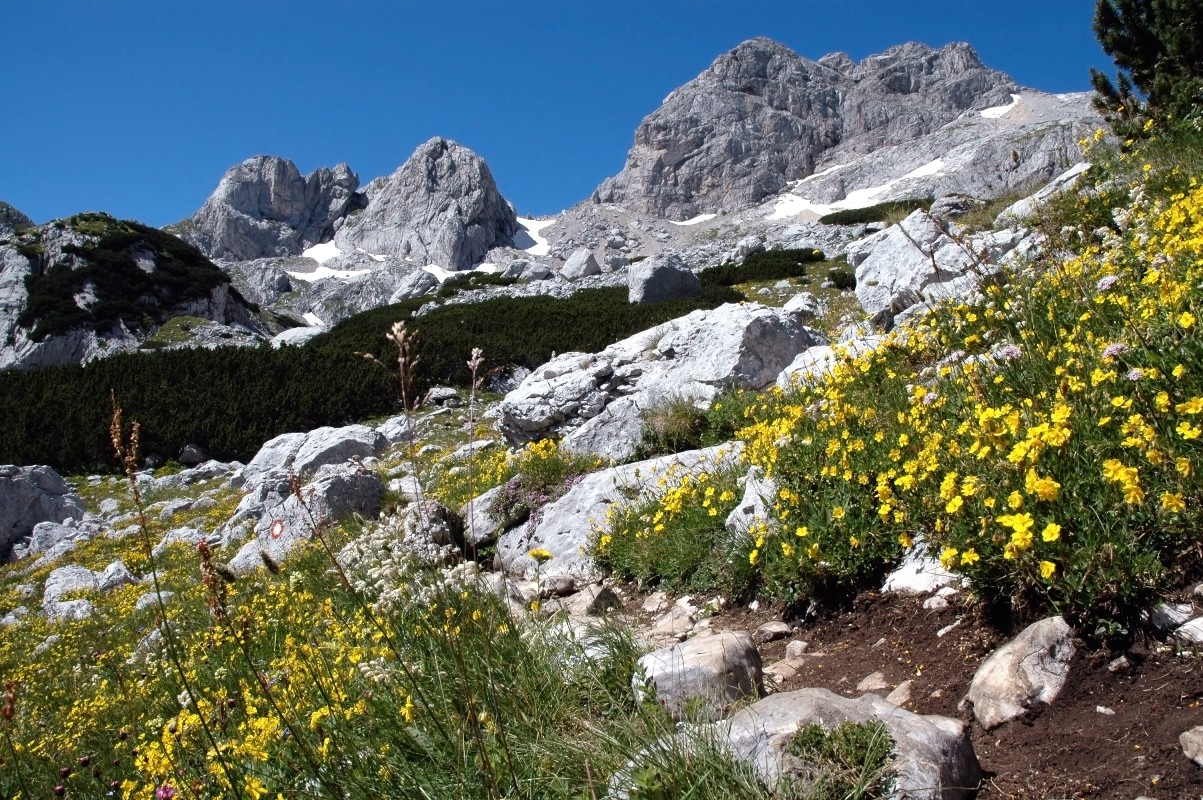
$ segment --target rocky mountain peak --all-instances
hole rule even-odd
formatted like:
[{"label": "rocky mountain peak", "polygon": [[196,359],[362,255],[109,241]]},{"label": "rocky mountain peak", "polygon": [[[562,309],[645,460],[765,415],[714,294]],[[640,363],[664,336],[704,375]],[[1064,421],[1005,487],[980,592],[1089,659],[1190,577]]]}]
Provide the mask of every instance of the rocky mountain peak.
[{"label": "rocky mountain peak", "polygon": [[366,199],[358,193],[359,177],[344,163],[332,168],[321,168],[304,177],[292,161],[278,156],[258,155],[232,167],[224,174],[213,194],[191,218],[173,227],[173,231],[213,259],[246,260],[263,257],[297,255],[309,246],[331,239],[338,223],[350,212],[363,207]]},{"label": "rocky mountain peak", "polygon": [[719,56],[705,71],[676,91],[639,126],[623,172],[604,182],[593,195],[594,202],[622,204],[634,210],[680,220],[700,213],[730,211],[781,192],[789,181],[807,177],[830,151],[864,152],[917,139],[952,121],[968,109],[1005,105],[1016,85],[1005,74],[985,68],[969,44],[954,43],[938,49],[914,42],[900,45],[856,63],[844,53],[832,53],[815,62],[770,39],[756,37]]},{"label": "rocky mountain peak", "polygon": [[519,228],[514,209],[502,196],[485,161],[473,151],[453,141],[435,136],[417,147],[407,161],[386,179],[372,182],[369,202],[363,212],[348,218],[334,240],[343,252],[361,249],[369,253],[405,258],[424,265],[433,263],[453,270],[478,264],[491,247],[509,245]]}]

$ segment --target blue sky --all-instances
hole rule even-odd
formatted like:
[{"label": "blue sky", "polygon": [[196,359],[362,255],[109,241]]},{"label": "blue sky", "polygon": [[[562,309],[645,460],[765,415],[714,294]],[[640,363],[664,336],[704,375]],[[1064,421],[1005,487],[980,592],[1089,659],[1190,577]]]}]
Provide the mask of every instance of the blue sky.
[{"label": "blue sky", "polygon": [[258,153],[277,154],[293,159],[304,172],[345,160],[366,181],[396,169],[419,143],[436,134],[456,140],[486,157],[503,193],[525,215],[550,214],[586,198],[598,183],[621,168],[636,126],[672,90],[705,69],[716,56],[751,36],[766,35],[811,58],[841,49],[857,59],[910,39],[937,46],[960,39],[974,45],[987,65],[1007,72],[1022,85],[1058,92],[1087,90],[1089,67],[1111,68],[1090,30],[1094,0],[985,1],[873,0],[665,0],[395,2],[352,0],[342,2],[7,0],[3,14],[5,78],[0,84],[0,197],[40,222],[92,209],[160,226],[184,218],[203,203],[226,168]]}]

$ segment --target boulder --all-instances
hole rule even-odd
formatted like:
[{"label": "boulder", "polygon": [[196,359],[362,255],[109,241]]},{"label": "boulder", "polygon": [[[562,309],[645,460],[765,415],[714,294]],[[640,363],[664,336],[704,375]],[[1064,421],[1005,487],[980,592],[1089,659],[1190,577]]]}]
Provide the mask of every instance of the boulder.
[{"label": "boulder", "polygon": [[945,569],[922,541],[918,541],[905,554],[901,563],[887,575],[881,590],[886,593],[897,593],[913,595],[926,595],[959,580],[958,576]]},{"label": "boulder", "polygon": [[633,680],[633,688],[640,699],[647,690],[653,691],[655,700],[676,720],[697,719],[711,720],[723,717],[730,705],[744,699],[760,697],[764,693],[761,658],[747,632],[725,632],[700,636],[645,655],[638,660],[639,671]]},{"label": "boulder", "polygon": [[1203,767],[1203,726],[1198,726],[1181,734],[1179,738],[1179,742],[1185,756],[1190,759],[1198,766]]},{"label": "boulder", "polygon": [[1088,163],[1082,162],[1074,165],[1057,176],[1049,183],[1034,194],[1018,201],[1005,209],[998,215],[995,222],[996,226],[1005,226],[1019,224],[1035,214],[1039,209],[1051,199],[1073,188],[1090,167]]},{"label": "boulder", "polygon": [[361,213],[348,217],[333,239],[342,252],[351,252],[358,248],[373,254],[389,255],[410,260],[421,266],[433,264],[453,270],[470,268],[481,261],[490,248],[512,244],[519,227],[514,209],[501,195],[486,162],[468,148],[436,136],[419,146],[407,161],[387,178],[374,181],[368,204]]},{"label": "boulder", "polygon": [[81,500],[57,472],[49,466],[33,466],[21,467],[5,465],[0,467],[0,562],[7,560],[14,544],[32,533],[35,526],[41,522],[62,522],[68,519],[81,519],[85,510]]},{"label": "boulder", "polygon": [[353,459],[361,459],[379,455],[387,445],[385,437],[377,430],[361,425],[351,425],[340,428],[322,427],[306,433],[290,433],[282,434],[268,441],[242,471],[242,478],[249,484],[255,482],[267,472],[280,469],[290,470],[300,477],[306,477],[322,466],[343,463]]},{"label": "boulder", "polygon": [[566,261],[559,271],[560,276],[569,281],[575,281],[585,277],[601,274],[602,271],[592,251],[586,248],[582,248],[575,251]]},{"label": "boulder", "polygon": [[794,315],[804,324],[810,323],[823,313],[824,309],[823,305],[815,295],[809,292],[800,292],[785,303],[783,310]]},{"label": "boulder", "polygon": [[241,501],[234,515],[220,530],[224,546],[229,547],[249,539],[230,560],[229,567],[236,574],[246,574],[268,564],[267,560],[277,565],[301,545],[312,538],[317,527],[351,513],[373,518],[379,513],[384,485],[374,472],[349,464],[320,466],[309,482],[301,487],[302,502],[291,492],[289,474],[280,470],[267,474]]},{"label": "boulder", "polygon": [[[503,533],[498,541],[497,552],[501,568],[518,578],[533,579],[536,574],[570,575],[584,580],[599,577],[589,551],[591,540],[605,523],[608,511],[639,500],[648,481],[664,476],[668,485],[673,485],[685,475],[730,468],[738,463],[741,448],[737,442],[725,445],[681,453],[601,470],[582,477],[561,497],[544,506],[529,519]],[[536,547],[546,549],[553,557],[540,567],[528,552]]]},{"label": "boulder", "polygon": [[0,201],[0,238],[7,238],[14,233],[25,228],[33,227],[34,223],[32,219],[8,203]]},{"label": "boulder", "polygon": [[917,210],[900,223],[867,238],[849,250],[849,264],[856,269],[856,294],[858,300],[869,316],[884,314],[894,315],[926,299],[930,285],[948,282],[965,274],[976,262],[975,256],[950,236],[940,223],[923,210]]},{"label": "boulder", "polygon": [[614,459],[630,458],[641,434],[641,413],[668,398],[690,400],[702,406],[728,387],[761,388],[773,382],[798,353],[824,341],[820,334],[801,325],[792,315],[756,304],[727,304],[717,309],[695,312],[631,336],[595,354],[565,353],[536,369],[497,406],[498,427],[512,444],[555,436],[563,437],[566,448]]},{"label": "boulder", "polygon": [[416,557],[421,563],[432,566],[455,562],[460,559],[465,549],[464,522],[458,515],[438,501],[427,499],[418,501],[406,507],[401,517],[400,534],[401,547]]},{"label": "boulder", "polygon": [[183,447],[177,457],[178,463],[186,467],[195,467],[210,460],[210,457],[204,448],[194,443],[189,443]]},{"label": "boulder", "polygon": [[961,721],[934,715],[918,715],[900,708],[873,693],[854,699],[841,697],[825,689],[809,688],[769,696],[735,713],[725,725],[730,749],[735,757],[750,764],[764,783],[774,785],[783,777],[803,773],[806,766],[788,752],[790,741],[800,727],[815,723],[830,728],[845,722],[859,723],[878,721],[886,725],[894,744],[894,756],[891,763],[894,783],[890,796],[915,800],[968,800],[974,796],[983,774],[973,749],[968,728]]},{"label": "boulder", "polygon": [[409,299],[420,297],[437,292],[441,285],[439,278],[433,272],[423,269],[416,269],[407,275],[388,299],[389,304],[399,303]]},{"label": "boulder", "polygon": [[649,304],[678,299],[693,297],[701,294],[702,284],[700,279],[678,254],[669,252],[643,260],[628,268],[628,302],[639,304]]},{"label": "boulder", "polygon": [[1050,704],[1057,698],[1067,679],[1071,662],[1076,652],[1072,630],[1063,618],[1058,616],[1045,619],[1031,625],[1010,642],[998,649],[978,667],[965,700],[971,704],[976,720],[989,730],[1021,716],[1036,703]]}]

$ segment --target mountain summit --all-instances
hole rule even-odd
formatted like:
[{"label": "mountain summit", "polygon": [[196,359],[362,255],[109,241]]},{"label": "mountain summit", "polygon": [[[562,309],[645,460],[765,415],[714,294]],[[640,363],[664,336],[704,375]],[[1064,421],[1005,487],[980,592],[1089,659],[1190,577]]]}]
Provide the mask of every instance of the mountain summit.
[{"label": "mountain summit", "polygon": [[336,223],[353,210],[361,209],[367,202],[358,191],[359,177],[345,164],[316,170],[304,177],[292,161],[276,156],[259,155],[228,169],[212,195],[193,216],[169,229],[212,258],[235,261],[267,257],[297,255],[308,247],[330,239]]},{"label": "mountain summit", "polygon": [[971,46],[956,42],[936,50],[919,43],[906,43],[856,63],[844,53],[832,53],[815,62],[766,37],[747,41],[716,59],[706,71],[674,92],[639,125],[623,171],[602,183],[592,196],[595,202],[619,204],[661,217],[684,218],[705,212],[731,211],[784,191],[789,182],[811,175],[824,156],[835,153],[861,154],[928,135],[970,110],[1006,105],[1017,86],[1007,75],[984,66]]}]

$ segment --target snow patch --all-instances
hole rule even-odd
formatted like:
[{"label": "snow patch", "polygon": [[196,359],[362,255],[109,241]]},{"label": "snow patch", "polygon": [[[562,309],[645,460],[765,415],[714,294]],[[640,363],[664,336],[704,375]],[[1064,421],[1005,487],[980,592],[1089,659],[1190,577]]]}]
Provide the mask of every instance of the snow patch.
[{"label": "snow patch", "polygon": [[290,277],[309,283],[332,277],[347,280],[354,280],[369,274],[372,270],[365,269],[361,270],[338,270],[320,265],[314,272],[286,272]]},{"label": "snow patch", "polygon": [[1021,96],[1017,94],[1010,94],[1011,101],[1008,105],[994,107],[985,109],[980,112],[981,117],[989,119],[996,119],[1000,118],[1015,108],[1020,102]]},{"label": "snow patch", "polygon": [[682,221],[668,221],[672,224],[680,226],[689,226],[698,224],[715,218],[717,215],[713,213],[703,213],[705,214],[700,214],[688,220]]},{"label": "snow patch", "polygon": [[303,251],[301,255],[314,260],[321,264],[338,257],[342,255],[342,251],[339,250],[333,241],[331,241],[311,246]]},{"label": "snow patch", "polygon": [[325,327],[325,323],[313,312],[307,312],[301,318],[312,327]]},{"label": "snow patch", "polygon": [[792,182],[793,186],[798,187],[810,181],[815,180],[835,172],[849,165],[843,164],[838,164],[806,177]]},{"label": "snow patch", "polygon": [[879,203],[878,197],[894,187],[899,182],[910,179],[937,175],[945,165],[943,159],[936,159],[882,185],[855,190],[848,193],[844,199],[827,204],[814,203],[799,195],[791,193],[784,195],[775,203],[773,211],[766,215],[766,219],[779,220],[803,214],[812,214],[817,218],[836,211],[863,208]]},{"label": "snow patch", "polygon": [[374,261],[384,261],[387,256],[379,255],[372,253],[368,253],[368,251],[362,248],[355,248],[356,253],[361,253],[365,255]]},{"label": "snow patch", "polygon": [[540,235],[540,231],[556,222],[555,218],[542,220],[531,218],[516,217],[518,222],[522,229],[514,237],[514,247],[536,256],[544,256],[549,254],[549,245],[548,240]]}]

